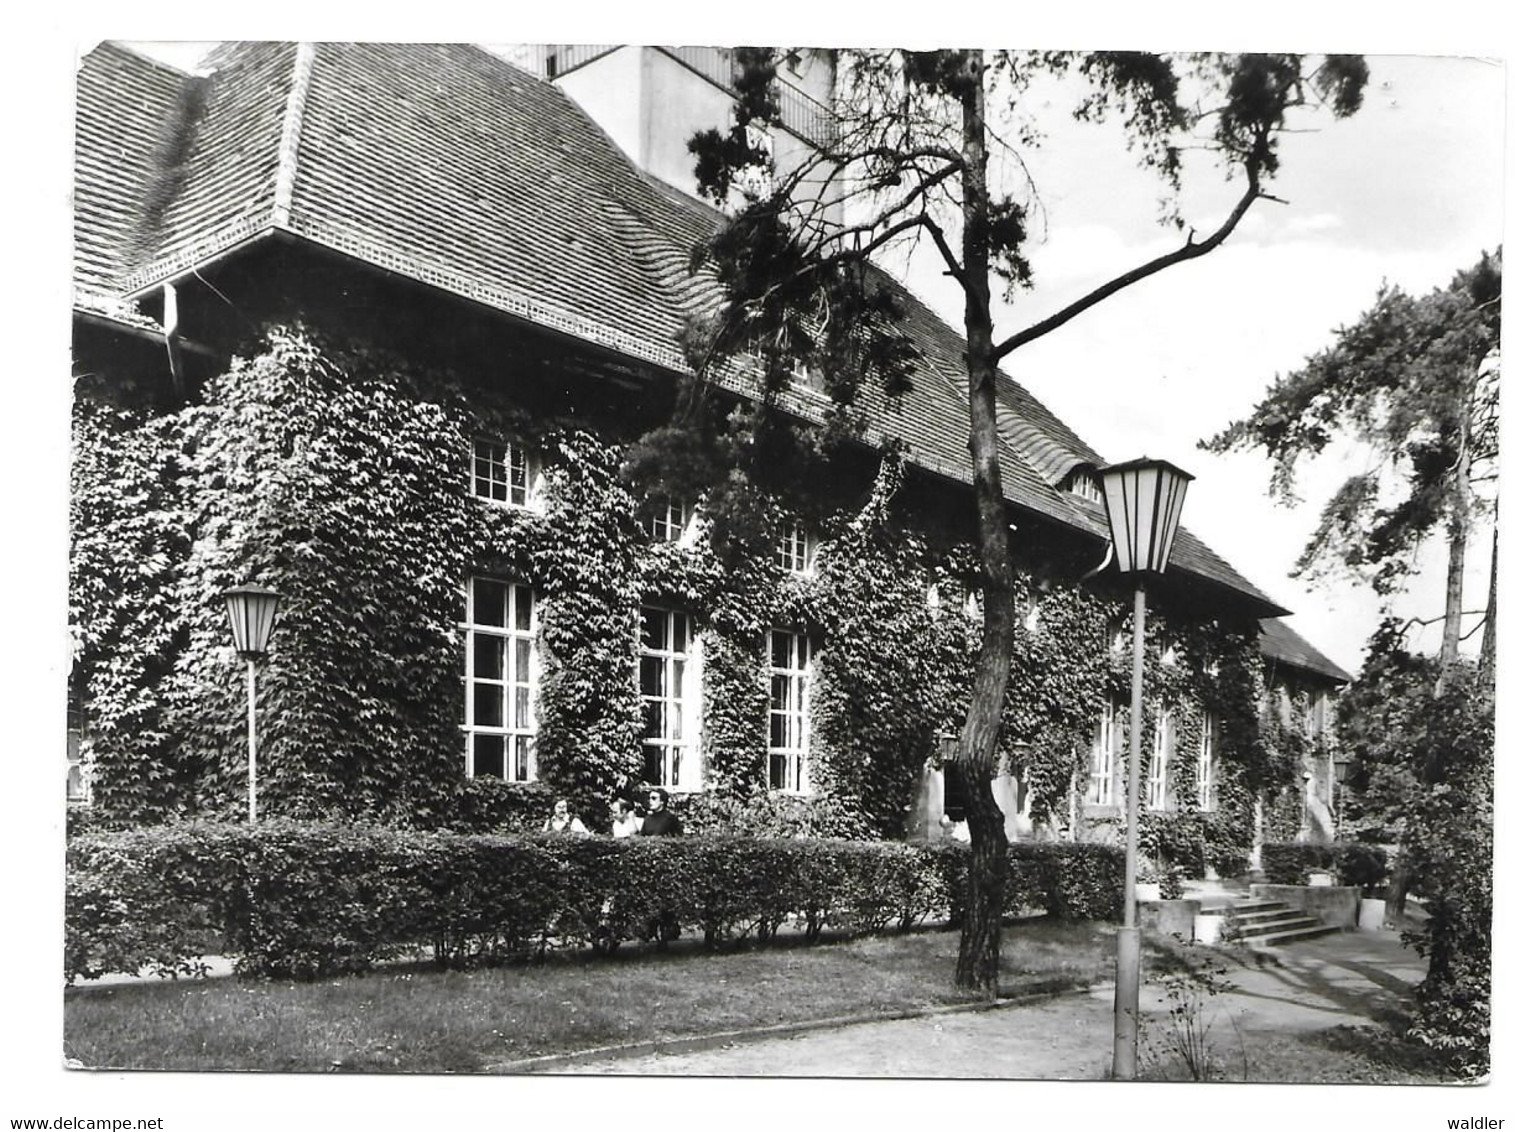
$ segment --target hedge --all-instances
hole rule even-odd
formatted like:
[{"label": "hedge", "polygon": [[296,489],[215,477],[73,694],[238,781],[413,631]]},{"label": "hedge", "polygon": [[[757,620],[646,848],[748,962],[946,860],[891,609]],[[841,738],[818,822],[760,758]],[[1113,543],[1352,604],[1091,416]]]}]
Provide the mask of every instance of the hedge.
[{"label": "hedge", "polygon": [[[624,839],[461,833],[274,821],[259,824],[185,823],[135,831],[81,835],[69,845],[64,972],[68,980],[149,969],[163,976],[198,973],[204,953],[234,954],[240,975],[305,978],[366,970],[382,960],[429,951],[438,966],[496,962],[568,948],[612,950],[625,940],[698,932],[711,950],[743,937],[763,943],[788,922],[813,941],[824,929],[867,934],[956,915],[966,890],[967,849],[955,843],[924,847],[899,843],[699,836]],[[1121,856],[1112,847],[1061,843],[1011,845],[1008,907],[1037,907],[1062,918],[1116,918],[1120,908]]]},{"label": "hedge", "polygon": [[1356,843],[1343,842],[1330,844],[1298,843],[1264,843],[1262,847],[1262,866],[1264,874],[1271,883],[1301,885],[1308,884],[1309,874],[1319,872],[1334,873],[1339,884],[1359,886],[1364,889],[1373,889],[1385,884],[1389,873],[1386,851],[1381,847]]}]

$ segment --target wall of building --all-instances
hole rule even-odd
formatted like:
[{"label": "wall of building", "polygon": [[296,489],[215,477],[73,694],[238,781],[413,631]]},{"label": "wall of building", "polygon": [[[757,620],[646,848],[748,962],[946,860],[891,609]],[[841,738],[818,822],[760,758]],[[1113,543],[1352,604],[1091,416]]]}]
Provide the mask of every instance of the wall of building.
[{"label": "wall of building", "polygon": [[657,175],[663,176],[651,163],[647,130],[651,116],[648,109],[653,93],[648,74],[651,49],[627,46],[618,48],[556,79],[556,84],[583,108],[633,161]]}]

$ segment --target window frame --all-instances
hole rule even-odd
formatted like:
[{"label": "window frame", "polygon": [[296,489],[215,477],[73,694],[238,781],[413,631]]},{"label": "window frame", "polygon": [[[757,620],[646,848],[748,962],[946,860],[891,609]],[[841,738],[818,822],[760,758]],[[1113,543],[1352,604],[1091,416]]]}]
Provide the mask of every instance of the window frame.
[{"label": "window frame", "polygon": [[1143,797],[1145,807],[1150,811],[1165,811],[1169,808],[1170,794],[1170,775],[1174,734],[1174,717],[1172,709],[1166,705],[1161,705],[1158,709],[1152,749],[1148,761]]},{"label": "window frame", "polygon": [[790,574],[804,577],[815,574],[818,541],[809,528],[797,518],[785,524],[779,533],[776,549],[776,554],[780,567]]},{"label": "window frame", "polygon": [[[473,497],[490,504],[535,512],[542,511],[542,496],[540,485],[542,470],[540,454],[536,448],[522,442],[475,436],[471,443],[470,470],[470,490]],[[514,465],[519,461],[521,484],[513,482]],[[499,478],[493,473],[503,467],[504,479]],[[488,474],[481,474],[481,461],[488,470]],[[504,495],[497,494],[496,489],[503,489]]]},{"label": "window frame", "polygon": [[[682,546],[686,545],[692,540],[695,530],[697,505],[690,500],[667,498],[655,503],[651,516],[641,524],[643,530],[653,542]],[[675,523],[674,518],[675,509],[683,516]]]},{"label": "window frame", "polygon": [[[766,640],[769,682],[767,759],[765,781],[769,790],[787,794],[806,795],[811,793],[810,773],[811,731],[810,709],[814,675],[815,643],[809,634],[796,629],[777,627],[769,630]],[[784,650],[784,666],[775,664],[775,637],[788,637],[789,643]],[[777,681],[785,682],[785,706],[778,706],[774,696]],[[783,765],[783,784],[774,784],[776,759]],[[786,742],[775,745],[775,721],[783,721],[781,735]]]},{"label": "window frame", "polygon": [[[639,606],[637,646],[637,691],[642,708],[643,730],[639,738],[645,781],[671,791],[690,792],[700,790],[702,781],[700,758],[700,714],[702,706],[702,652],[693,616],[684,610],[655,603],[645,603]],[[644,687],[643,666],[649,659],[663,665],[662,694],[648,694]],[[666,618],[663,639],[659,647],[648,646],[646,614],[650,611],[664,614]],[[661,702],[663,724],[659,735],[651,737],[647,734],[648,704]],[[684,650],[680,653],[676,648],[675,617],[684,619]],[[673,664],[679,660],[683,661],[682,676],[677,696],[673,694]],[[648,748],[660,750],[657,778],[650,775],[652,764],[648,759]],[[681,736],[670,735],[674,718],[679,719]],[[678,709],[677,717],[672,709],[676,704]]]},{"label": "window frame", "polygon": [[1091,764],[1087,794],[1089,805],[1113,807],[1116,803],[1116,767],[1118,736],[1118,715],[1114,701],[1105,699],[1091,746]]},{"label": "window frame", "polygon": [[[538,643],[541,603],[533,587],[510,579],[481,574],[468,576],[464,586],[462,619],[459,624],[464,636],[464,717],[461,727],[464,737],[464,769],[466,778],[497,778],[502,782],[523,783],[538,781],[537,750],[537,703],[540,687],[541,664]],[[499,625],[476,620],[476,584],[482,582],[505,587],[502,621]],[[480,637],[503,640],[500,678],[476,676],[476,652]],[[477,687],[500,687],[501,724],[478,724],[475,719]],[[479,775],[477,765],[479,737],[502,737],[501,775]],[[529,596],[530,606],[526,629],[518,626],[521,592]],[[526,642],[527,679],[519,680],[520,642]],[[518,694],[525,690],[524,722]]]},{"label": "window frame", "polygon": [[1214,770],[1215,740],[1218,729],[1218,715],[1212,709],[1201,713],[1199,747],[1196,758],[1196,809],[1202,812],[1211,812],[1214,807]]},{"label": "window frame", "polygon": [[1088,468],[1080,468],[1070,472],[1067,483],[1067,491],[1072,494],[1099,504],[1103,504],[1103,494],[1102,487],[1098,478],[1093,471]]},{"label": "window frame", "polygon": [[70,692],[66,709],[66,753],[65,798],[67,806],[88,806],[92,804],[91,783],[85,757],[87,728],[84,708],[76,694]]}]

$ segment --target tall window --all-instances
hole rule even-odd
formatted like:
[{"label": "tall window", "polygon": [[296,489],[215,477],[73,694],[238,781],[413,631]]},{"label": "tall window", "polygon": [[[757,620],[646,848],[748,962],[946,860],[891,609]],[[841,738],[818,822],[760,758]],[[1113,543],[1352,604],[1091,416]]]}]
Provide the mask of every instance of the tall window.
[{"label": "tall window", "polygon": [[1113,805],[1115,796],[1114,768],[1117,740],[1115,705],[1107,701],[1104,706],[1092,750],[1089,801],[1095,805]]},{"label": "tall window", "polygon": [[518,443],[498,443],[475,439],[473,446],[473,491],[476,496],[523,508],[535,506],[536,459],[528,448]]},{"label": "tall window", "polygon": [[536,779],[535,734],[535,703],[537,683],[537,659],[535,653],[536,609],[532,590],[524,585],[478,577],[468,580],[464,625],[466,637],[465,702],[466,767],[469,777],[496,777],[520,783]]},{"label": "tall window", "polygon": [[1328,698],[1327,693],[1321,690],[1312,690],[1307,695],[1307,727],[1311,738],[1318,738],[1325,733],[1326,727]]},{"label": "tall window", "polygon": [[1162,810],[1167,808],[1168,794],[1168,779],[1173,733],[1173,720],[1171,710],[1165,707],[1159,710],[1153,741],[1153,747],[1148,765],[1145,802],[1148,810]]},{"label": "tall window", "polygon": [[693,509],[686,502],[679,500],[670,500],[659,503],[653,511],[644,528],[655,541],[679,543],[689,527]]},{"label": "tall window", "polygon": [[84,718],[82,706],[78,696],[71,691],[68,698],[66,723],[67,759],[66,800],[71,803],[85,804],[90,801],[88,782],[84,772],[82,748],[84,731]]},{"label": "tall window", "polygon": [[641,612],[639,684],[643,708],[642,749],[646,781],[668,787],[688,787],[697,780],[698,769],[691,760],[694,716],[698,695],[692,665],[693,637],[691,620],[687,613],[644,606]]},{"label": "tall window", "polygon": [[1027,595],[1025,602],[1025,611],[1023,622],[1025,630],[1029,633],[1035,633],[1039,626],[1041,611],[1041,594],[1035,590],[1031,590]]},{"label": "tall window", "polygon": [[1214,712],[1207,711],[1202,716],[1199,748],[1196,766],[1196,798],[1198,810],[1205,811],[1212,809],[1213,794],[1214,747],[1216,727],[1216,717]]},{"label": "tall window", "polygon": [[786,525],[780,533],[777,549],[780,565],[788,571],[799,574],[810,573],[814,564],[815,543],[802,523],[796,521]]},{"label": "tall window", "polygon": [[801,633],[774,629],[769,636],[770,666],[770,720],[768,785],[773,789],[792,792],[808,792],[809,703],[812,651],[809,639]]}]

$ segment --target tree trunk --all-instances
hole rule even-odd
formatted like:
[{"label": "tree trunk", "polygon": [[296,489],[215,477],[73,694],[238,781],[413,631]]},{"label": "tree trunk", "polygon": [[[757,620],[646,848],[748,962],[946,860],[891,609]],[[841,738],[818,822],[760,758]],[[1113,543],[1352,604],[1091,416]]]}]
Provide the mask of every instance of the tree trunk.
[{"label": "tree trunk", "polygon": [[996,385],[989,284],[987,163],[985,146],[983,61],[980,51],[967,54],[963,111],[963,267],[970,411],[970,443],[984,580],[984,635],[959,751],[971,848],[967,898],[955,978],[958,988],[992,998],[998,993],[999,942],[1004,903],[1007,842],[1004,820],[991,791],[1015,634],[1013,572],[998,452]]},{"label": "tree trunk", "polygon": [[1467,394],[1463,399],[1459,429],[1457,461],[1453,471],[1451,510],[1448,520],[1448,560],[1443,629],[1436,694],[1441,695],[1447,674],[1457,661],[1461,633],[1464,571],[1468,532],[1471,489],[1470,476],[1470,427],[1471,399],[1477,378],[1476,371],[1471,377]]},{"label": "tree trunk", "polygon": [[1479,662],[1479,679],[1487,687],[1492,688],[1494,684],[1496,657],[1496,613],[1498,553],[1497,504],[1495,514],[1495,527],[1493,536],[1488,594],[1486,603]]}]

